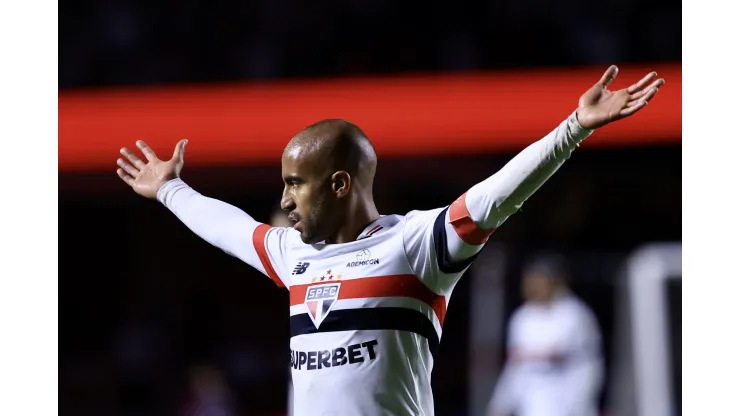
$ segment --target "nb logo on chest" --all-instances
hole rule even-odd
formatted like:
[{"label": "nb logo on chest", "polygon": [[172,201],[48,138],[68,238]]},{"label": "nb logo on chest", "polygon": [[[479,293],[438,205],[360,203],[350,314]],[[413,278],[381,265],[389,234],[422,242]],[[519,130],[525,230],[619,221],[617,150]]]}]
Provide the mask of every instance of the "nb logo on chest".
[{"label": "nb logo on chest", "polygon": [[305,273],[310,265],[310,263],[306,262],[299,262],[295,267],[292,273],[292,275],[300,275]]}]

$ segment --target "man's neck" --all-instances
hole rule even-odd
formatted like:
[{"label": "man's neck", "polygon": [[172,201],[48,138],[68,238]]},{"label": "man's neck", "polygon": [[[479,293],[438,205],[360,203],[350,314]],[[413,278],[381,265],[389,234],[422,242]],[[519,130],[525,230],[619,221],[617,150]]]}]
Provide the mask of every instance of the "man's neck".
[{"label": "man's neck", "polygon": [[556,288],[553,292],[548,298],[540,304],[545,307],[550,307],[557,303],[560,300],[567,296],[567,291],[563,288]]},{"label": "man's neck", "polygon": [[344,224],[333,237],[326,240],[326,244],[338,244],[345,243],[357,240],[358,237],[367,226],[378,219],[380,216],[373,202],[362,204],[350,214],[346,215],[346,220]]}]

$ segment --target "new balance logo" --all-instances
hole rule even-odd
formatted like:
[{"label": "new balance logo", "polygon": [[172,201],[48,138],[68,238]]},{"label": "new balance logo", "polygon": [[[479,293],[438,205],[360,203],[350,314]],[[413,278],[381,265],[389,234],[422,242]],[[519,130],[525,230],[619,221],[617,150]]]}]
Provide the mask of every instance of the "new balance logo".
[{"label": "new balance logo", "polygon": [[295,267],[292,273],[292,275],[299,275],[305,273],[310,265],[310,263],[306,262],[299,262]]}]

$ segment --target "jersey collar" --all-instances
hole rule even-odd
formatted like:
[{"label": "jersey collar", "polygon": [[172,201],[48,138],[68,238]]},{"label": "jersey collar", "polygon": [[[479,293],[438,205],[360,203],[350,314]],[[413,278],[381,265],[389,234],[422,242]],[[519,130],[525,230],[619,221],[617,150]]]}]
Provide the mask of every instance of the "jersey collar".
[{"label": "jersey collar", "polygon": [[398,216],[394,215],[381,215],[379,218],[371,223],[358,235],[357,240],[362,240],[379,234],[386,231],[394,226],[398,221]]},{"label": "jersey collar", "polygon": [[[382,233],[390,229],[400,221],[401,217],[398,215],[381,215],[378,219],[367,225],[359,235],[355,241],[363,240]],[[315,244],[316,245],[325,245],[326,241],[322,241]]]}]

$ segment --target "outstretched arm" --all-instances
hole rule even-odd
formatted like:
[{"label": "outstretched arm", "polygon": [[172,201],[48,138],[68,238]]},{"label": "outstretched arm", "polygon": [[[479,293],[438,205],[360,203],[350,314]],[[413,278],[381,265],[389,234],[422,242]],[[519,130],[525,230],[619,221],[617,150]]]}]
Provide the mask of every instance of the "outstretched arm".
[{"label": "outstretched arm", "polygon": [[658,73],[652,72],[628,88],[613,92],[606,89],[618,73],[617,66],[611,66],[597,83],[580,97],[578,109],[549,134],[524,150],[494,175],[473,187],[450,207],[447,225],[448,233],[458,235],[459,239],[451,238],[449,249],[452,259],[459,260],[468,258],[476,253],[489,235],[522,206],[525,201],[551,177],[570,156],[573,150],[597,128],[635,113],[646,105],[654,97],[664,80],[656,78]]},{"label": "outstretched arm", "polygon": [[594,131],[581,126],[574,112],[555,129],[543,138],[527,147],[496,173],[471,188],[454,202],[445,213],[445,230],[447,238],[447,248],[452,262],[459,262],[468,259],[476,254],[494,231],[523,206],[524,202],[532,195],[561,167],[581,141],[587,138]]},{"label": "outstretched arm", "polygon": [[575,148],[597,128],[635,113],[647,105],[664,83],[664,79],[657,79],[657,73],[652,72],[630,87],[617,91],[609,91],[607,87],[617,75],[617,66],[612,66],[604,74],[600,80],[581,96],[577,110],[546,136],[526,148],[495,174],[471,188],[446,209],[412,214],[407,217],[405,240],[407,255],[416,273],[441,290],[451,284],[449,276],[462,273],[469,265],[492,233],[530,197],[568,159]]},{"label": "outstretched arm", "polygon": [[287,252],[286,245],[288,229],[271,227],[256,221],[242,210],[224,202],[202,195],[183,182],[179,177],[183,163],[184,151],[187,141],[183,140],[177,145],[172,159],[168,161],[160,161],[151,149],[142,140],[136,143],[148,161],[144,163],[132,152],[125,148],[120,151],[129,160],[118,159],[118,175],[139,194],[151,199],[156,198],[175,214],[189,229],[209,243],[240,259],[269,277],[280,287],[289,286],[283,268],[283,256]]}]

